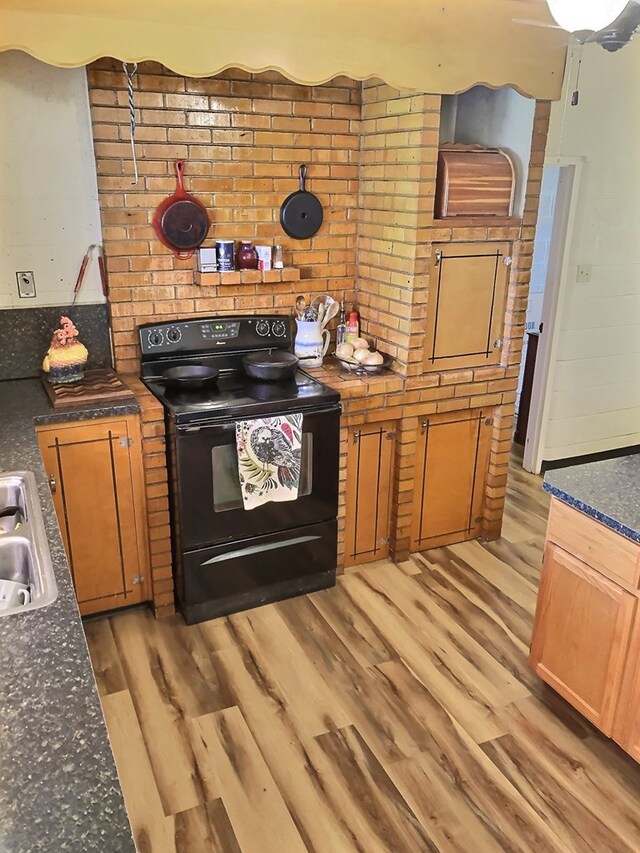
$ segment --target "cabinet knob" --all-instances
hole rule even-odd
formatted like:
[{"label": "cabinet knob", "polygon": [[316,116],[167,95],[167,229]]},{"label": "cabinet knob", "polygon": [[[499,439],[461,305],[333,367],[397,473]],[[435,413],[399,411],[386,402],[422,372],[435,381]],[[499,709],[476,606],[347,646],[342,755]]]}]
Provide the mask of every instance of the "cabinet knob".
[{"label": "cabinet knob", "polygon": [[48,479],[50,490],[52,494],[55,494],[57,490],[57,484],[54,475],[50,475]]}]

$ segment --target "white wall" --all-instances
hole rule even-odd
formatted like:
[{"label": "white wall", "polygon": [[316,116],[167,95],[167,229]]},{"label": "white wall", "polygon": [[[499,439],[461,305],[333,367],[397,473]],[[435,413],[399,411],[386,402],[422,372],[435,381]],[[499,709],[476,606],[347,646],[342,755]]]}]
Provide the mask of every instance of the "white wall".
[{"label": "white wall", "polygon": [[[85,69],[55,69],[17,50],[0,54],[0,309],[69,304],[82,257],[90,243],[102,243]],[[104,302],[95,258],[91,262],[78,303]],[[35,275],[37,298],[18,298],[15,272],[30,269]]]},{"label": "white wall", "polygon": [[[569,275],[562,287],[558,318],[559,338],[557,357],[551,367],[548,415],[540,458],[552,460],[640,444],[640,37],[612,55],[596,45],[584,46],[578,107],[567,107],[563,126],[564,101],[553,104],[546,162],[552,163],[555,155],[584,158],[576,204],[576,223],[566,245]],[[591,280],[587,283],[576,283],[577,265],[591,264]]]},{"label": "white wall", "polygon": [[455,142],[471,144],[478,143],[493,147],[499,147],[507,152],[512,158],[516,173],[516,183],[514,199],[514,216],[521,216],[523,212],[535,107],[535,101],[521,96],[513,89],[509,87],[493,90],[483,86],[477,86],[457,96],[457,105],[455,135]]}]

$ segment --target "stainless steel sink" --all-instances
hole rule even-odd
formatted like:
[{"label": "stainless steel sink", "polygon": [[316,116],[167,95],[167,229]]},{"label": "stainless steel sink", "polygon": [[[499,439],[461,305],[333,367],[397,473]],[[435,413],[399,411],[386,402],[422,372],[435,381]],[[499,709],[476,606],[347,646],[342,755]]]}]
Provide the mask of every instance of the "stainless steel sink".
[{"label": "stainless steel sink", "polygon": [[9,508],[17,508],[17,512],[12,512],[0,520],[7,522],[0,526],[0,579],[15,581],[29,585],[32,601],[26,605],[0,610],[0,617],[41,608],[52,603],[57,596],[57,588],[35,478],[32,472],[8,472],[0,474],[0,514]]},{"label": "stainless steel sink", "polygon": [[20,474],[0,474],[0,510],[10,506],[18,506],[24,513],[26,509],[26,489],[24,477]]}]

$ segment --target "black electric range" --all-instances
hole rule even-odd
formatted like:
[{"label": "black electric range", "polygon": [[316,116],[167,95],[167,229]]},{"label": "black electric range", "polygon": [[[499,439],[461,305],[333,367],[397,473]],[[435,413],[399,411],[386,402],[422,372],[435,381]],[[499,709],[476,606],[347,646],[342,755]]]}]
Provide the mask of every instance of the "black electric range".
[{"label": "black electric range", "polygon": [[[214,317],[140,326],[143,381],[165,407],[175,584],[178,606],[188,622],[195,622],[334,585],[337,556],[337,527],[340,394],[298,369],[289,381],[265,382],[249,378],[242,369],[242,357],[249,352],[292,348],[291,324],[288,317],[270,316]],[[301,472],[298,497],[293,501],[269,502],[250,510],[243,508],[236,456],[236,421],[283,415],[300,412],[303,417]],[[203,390],[178,392],[166,387],[162,372],[171,367],[194,364],[213,366],[221,371],[216,383]]]}]

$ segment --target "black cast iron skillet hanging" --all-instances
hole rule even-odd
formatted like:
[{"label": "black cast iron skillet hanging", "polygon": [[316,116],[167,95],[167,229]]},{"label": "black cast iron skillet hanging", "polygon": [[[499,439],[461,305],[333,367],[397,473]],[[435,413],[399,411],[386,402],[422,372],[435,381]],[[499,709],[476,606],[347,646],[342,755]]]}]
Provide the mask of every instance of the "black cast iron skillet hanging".
[{"label": "black cast iron skillet hanging", "polygon": [[184,390],[193,390],[200,389],[212,384],[217,380],[219,373],[217,369],[201,365],[188,365],[169,368],[164,371],[162,375],[165,381],[166,387],[177,391]]},{"label": "black cast iron skillet hanging", "polygon": [[206,208],[199,200],[186,193],[183,183],[184,161],[176,160],[175,167],[177,182],[176,193],[161,202],[156,211],[152,223],[153,228],[159,240],[172,251],[178,259],[185,260],[191,257],[196,249],[203,243],[209,229],[210,223]]},{"label": "black cast iron skillet hanging", "polygon": [[282,204],[280,214],[280,222],[287,235],[295,239],[306,239],[316,234],[323,222],[323,208],[317,197],[305,189],[305,182],[307,171],[306,165],[300,165],[300,186],[299,190],[289,195]]}]

